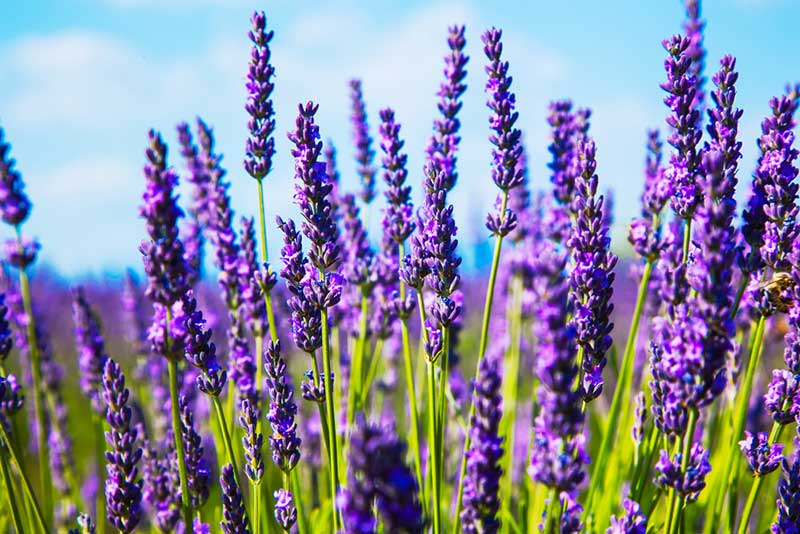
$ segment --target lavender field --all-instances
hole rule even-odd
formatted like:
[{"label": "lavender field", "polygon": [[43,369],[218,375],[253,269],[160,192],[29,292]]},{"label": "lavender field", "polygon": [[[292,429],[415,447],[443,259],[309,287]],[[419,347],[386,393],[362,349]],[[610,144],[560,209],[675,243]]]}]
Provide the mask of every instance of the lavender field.
[{"label": "lavender field", "polygon": [[[141,257],[122,272],[90,277],[62,274],[58,265],[42,261],[50,244],[30,229],[40,212],[0,100],[0,211],[6,231],[0,273],[0,533],[441,534],[717,534],[800,534],[800,213],[796,130],[800,91],[794,72],[754,109],[742,110],[738,58],[710,54],[715,20],[706,20],[699,0],[675,4],[684,21],[662,40],[661,62],[649,67],[660,79],[659,113],[626,157],[642,164],[633,188],[639,199],[633,220],[614,211],[619,193],[606,177],[590,98],[553,100],[539,119],[546,131],[546,167],[532,162],[534,135],[522,134],[521,112],[530,113],[508,56],[514,34],[460,24],[439,28],[439,79],[425,140],[413,145],[398,107],[368,108],[370,86],[357,76],[348,83],[350,138],[331,141],[320,103],[299,98],[291,116],[280,116],[275,97],[282,90],[275,43],[284,38],[268,9],[241,21],[240,38],[251,50],[240,58],[247,122],[240,127],[245,160],[224,159],[210,118],[174,119],[175,129],[140,131],[138,193],[139,239],[123,245]],[[463,122],[471,93],[481,93],[486,169],[468,167]],[[466,177],[479,176],[492,191],[488,213],[457,205]],[[251,204],[238,206],[231,191],[245,180]],[[744,135],[744,114],[760,117],[756,137]],[[480,235],[468,237],[457,215],[467,211]],[[307,83],[324,93],[325,79]],[[754,167],[742,163],[752,151]]]}]

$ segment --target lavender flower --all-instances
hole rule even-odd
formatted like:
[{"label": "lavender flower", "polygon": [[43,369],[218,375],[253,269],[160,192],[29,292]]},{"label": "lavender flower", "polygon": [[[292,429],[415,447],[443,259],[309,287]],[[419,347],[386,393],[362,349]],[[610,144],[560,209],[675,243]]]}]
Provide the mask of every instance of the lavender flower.
[{"label": "lavender flower", "polygon": [[263,445],[263,434],[257,431],[259,415],[258,409],[246,399],[241,402],[239,422],[244,432],[242,439],[242,445],[244,450],[245,464],[245,471],[248,477],[256,485],[260,484],[264,473],[264,466],[261,452]]},{"label": "lavender flower", "polygon": [[206,461],[202,439],[195,429],[193,411],[186,396],[182,396],[179,400],[181,427],[182,439],[184,447],[184,456],[186,461],[187,477],[187,484],[192,510],[200,510],[209,497],[209,482],[211,473]]},{"label": "lavender flower", "polygon": [[245,171],[257,180],[261,180],[270,172],[275,151],[273,133],[275,129],[275,115],[272,97],[274,86],[272,79],[275,74],[274,66],[270,62],[271,57],[270,42],[274,36],[272,31],[266,32],[266,17],[264,12],[254,12],[251,18],[252,29],[247,33],[253,44],[247,78],[248,99],[245,108],[249,116],[248,123],[249,135],[245,145],[246,155],[244,162]]},{"label": "lavender flower", "polygon": [[257,372],[255,358],[246,337],[244,321],[236,315],[231,315],[231,323],[227,333],[228,341],[228,374],[232,383],[236,388],[238,403],[246,399],[250,401],[253,406],[257,406],[260,394],[257,388],[256,377]]},{"label": "lavender flower", "polygon": [[689,502],[695,501],[699,493],[705,486],[705,476],[712,470],[708,460],[709,453],[698,443],[693,443],[687,468],[685,474],[681,468],[682,453],[676,453],[673,459],[670,459],[666,451],[662,450],[655,468],[659,474],[655,481],[658,486],[673,488]]},{"label": "lavender flower", "polygon": [[140,247],[148,280],[147,295],[155,302],[166,306],[170,306],[181,299],[187,288],[187,268],[184,258],[184,247],[178,235],[178,220],[184,214],[177,204],[177,197],[173,194],[178,182],[178,176],[172,170],[167,168],[167,147],[163,142],[160,135],[151,129],[148,134],[149,138],[149,146],[145,153],[148,161],[144,168],[146,187],[143,196],[143,204],[138,212],[145,220],[149,241],[143,241]]},{"label": "lavender flower", "polygon": [[384,193],[388,204],[383,217],[384,232],[398,244],[403,244],[415,229],[415,225],[412,219],[413,206],[410,198],[411,188],[406,182],[408,172],[406,168],[407,160],[407,154],[402,152],[405,143],[400,138],[400,124],[395,121],[395,114],[392,109],[388,108],[380,111],[381,124],[379,130],[381,137],[381,149],[385,155],[382,160],[384,170],[383,177],[387,187]]},{"label": "lavender flower", "polygon": [[636,402],[634,412],[634,423],[632,429],[632,437],[634,442],[637,447],[642,443],[644,432],[644,428],[647,417],[646,402],[644,392],[640,391],[636,396]]},{"label": "lavender flower", "polygon": [[130,393],[125,384],[125,377],[119,365],[110,358],[105,364],[103,375],[103,399],[107,405],[106,418],[110,429],[105,435],[111,450],[105,453],[108,477],[105,484],[107,518],[117,529],[124,533],[132,532],[141,520],[142,482],[139,478],[138,464],[143,452],[137,445],[138,432],[131,424],[132,410],[128,404]]},{"label": "lavender flower", "polygon": [[5,258],[8,263],[21,270],[24,270],[34,262],[41,246],[35,239],[23,236],[18,239],[11,239],[6,241],[4,245]]},{"label": "lavender flower", "polygon": [[776,534],[794,534],[798,533],[797,526],[800,522],[800,437],[795,437],[795,443],[796,449],[790,458],[784,458],[781,465],[783,474],[778,484],[777,492],[778,496],[776,503],[778,511],[777,520],[772,524],[771,533]]},{"label": "lavender flower", "polygon": [[[770,169],[778,162],[787,133],[795,126],[794,115],[799,103],[795,100],[787,97],[776,97],[770,100],[771,114],[761,122],[762,135],[758,140],[758,145],[761,152],[753,178],[752,187],[746,208],[743,213],[744,224],[741,231],[747,246],[742,252],[740,263],[744,272],[750,275],[764,268],[765,261],[762,255],[766,237],[768,190]],[[781,142],[781,146],[776,145],[774,139]]]},{"label": "lavender flower", "polygon": [[20,174],[15,168],[15,160],[10,157],[11,146],[4,139],[4,130],[0,127],[0,211],[3,221],[12,226],[18,227],[26,220],[30,212],[31,204],[24,190],[24,183]]},{"label": "lavender flower", "polygon": [[163,532],[170,532],[174,530],[180,519],[181,513],[181,503],[179,475],[173,437],[170,430],[166,434],[165,439],[162,445],[163,454],[159,454],[158,449],[145,442],[143,447],[142,464],[143,486],[143,501],[149,508],[156,527]]},{"label": "lavender flower", "polygon": [[192,184],[191,195],[191,202],[189,206],[189,212],[200,228],[206,228],[212,215],[210,207],[210,180],[201,160],[199,150],[194,142],[189,124],[185,122],[177,124],[178,139],[181,149],[181,153],[186,163],[188,172],[186,181]]},{"label": "lavender flower", "polygon": [[249,326],[253,336],[263,336],[266,331],[266,309],[259,282],[256,276],[259,271],[256,256],[256,240],[254,228],[254,219],[243,217],[241,221],[241,244],[238,270],[239,286],[239,291],[241,298],[241,309],[243,317]]},{"label": "lavender flower", "polygon": [[563,510],[560,520],[560,534],[580,534],[583,530],[584,526],[580,519],[583,512],[583,508],[575,499],[572,495],[566,492],[562,492],[560,496]]},{"label": "lavender flower", "polygon": [[377,531],[377,522],[373,512],[373,505],[381,517],[386,532],[407,532],[411,534],[421,534],[425,529],[416,481],[411,471],[405,463],[406,447],[397,437],[393,430],[366,423],[363,416],[358,415],[351,439],[351,446],[348,461],[348,485],[339,496],[343,519],[346,532],[372,533]]},{"label": "lavender flower", "polygon": [[227,372],[220,367],[216,359],[216,348],[211,339],[212,333],[210,329],[205,329],[205,320],[201,311],[197,309],[197,304],[191,291],[185,295],[183,305],[185,316],[185,357],[189,363],[202,372],[196,379],[198,389],[207,395],[218,398],[227,380]]},{"label": "lavender flower", "polygon": [[662,157],[662,144],[659,138],[659,130],[649,130],[648,134],[647,153],[645,169],[645,185],[641,200],[641,217],[635,219],[631,224],[628,239],[637,254],[644,258],[653,261],[659,257],[661,245],[661,226],[659,220],[660,215],[671,194],[671,184],[664,177],[664,170],[661,163]]},{"label": "lavender flower", "polygon": [[646,534],[647,518],[641,512],[639,504],[632,500],[626,498],[623,503],[624,513],[619,519],[613,515],[611,517],[611,526],[606,530],[606,534]]},{"label": "lavender flower", "polygon": [[745,439],[739,441],[739,445],[748,462],[748,464],[754,476],[763,476],[768,474],[777,469],[780,465],[783,458],[783,445],[779,444],[770,444],[766,433],[760,432],[756,436],[745,430]]},{"label": "lavender flower", "polygon": [[375,197],[375,177],[376,171],[372,164],[376,152],[371,148],[372,142],[367,122],[366,106],[363,99],[362,84],[361,80],[354,79],[349,82],[351,103],[351,122],[353,129],[353,136],[356,148],[357,171],[361,179],[362,189],[358,196],[368,205]]},{"label": "lavender flower", "polygon": [[613,270],[618,260],[610,251],[609,228],[603,224],[603,196],[597,196],[598,177],[595,173],[596,166],[594,141],[588,140],[580,145],[578,165],[581,173],[576,180],[574,205],[577,216],[573,233],[567,243],[572,252],[575,265],[572,270],[570,284],[571,289],[570,300],[574,308],[572,321],[575,329],[578,346],[582,349],[582,393],[585,401],[589,402],[601,394],[603,385],[602,372],[606,363],[606,353],[612,345],[611,333],[613,326],[609,319],[613,309],[611,301],[615,276]]},{"label": "lavender flower", "polygon": [[290,532],[292,527],[297,522],[297,511],[294,503],[294,499],[291,492],[281,488],[274,492],[275,503],[274,512],[275,519],[285,532]]},{"label": "lavender flower", "polygon": [[503,469],[499,466],[503,451],[502,444],[503,438],[499,436],[499,425],[502,414],[502,398],[500,394],[501,379],[498,359],[493,354],[481,360],[478,376],[473,385],[473,403],[475,407],[475,413],[471,420],[470,432],[471,436],[471,446],[467,454],[467,467],[464,485],[464,506],[461,516],[464,533],[495,533],[499,531],[501,523],[498,513],[500,505],[499,494],[499,485]]},{"label": "lavender flower", "polygon": [[90,516],[82,513],[78,516],[76,521],[81,528],[82,534],[95,534],[96,530],[96,526],[94,522]]},{"label": "lavender flower", "polygon": [[24,407],[25,396],[15,374],[10,374],[5,377],[0,376],[0,424],[4,425],[7,431],[10,431],[10,417]]},{"label": "lavender flower", "polygon": [[461,98],[467,86],[464,82],[467,73],[465,68],[469,59],[464,52],[466,43],[464,26],[454,26],[449,28],[447,41],[450,51],[445,58],[444,79],[437,94],[440,98],[438,108],[442,116],[434,120],[434,132],[429,140],[426,148],[429,164],[435,169],[443,173],[443,190],[448,193],[454,186],[457,181],[456,162],[456,154],[461,139],[459,135],[460,125],[458,114],[462,106]]},{"label": "lavender flower", "polygon": [[8,316],[9,310],[6,304],[6,293],[0,293],[0,366],[1,368],[13,348],[13,340],[12,333],[9,327]]},{"label": "lavender flower", "polygon": [[574,163],[577,158],[577,148],[587,135],[589,126],[589,120],[591,113],[588,109],[573,110],[573,104],[568,99],[551,103],[549,109],[548,123],[551,127],[551,143],[548,149],[553,157],[548,166],[551,171],[551,181],[554,187],[554,196],[560,207],[556,212],[561,213],[566,210],[568,214],[572,211],[570,205],[574,196],[575,181],[577,168]]},{"label": "lavender flower", "polygon": [[250,534],[249,523],[247,519],[242,493],[235,480],[232,465],[227,463],[222,469],[222,473],[220,477],[220,483],[222,491],[223,519],[220,523],[220,527],[225,534]]},{"label": "lavender flower", "polygon": [[489,95],[487,105],[492,111],[489,120],[491,130],[490,141],[494,146],[492,153],[493,162],[492,177],[495,184],[503,193],[504,200],[500,202],[498,213],[487,217],[487,227],[495,236],[504,237],[515,228],[517,223],[516,216],[507,206],[507,195],[509,191],[523,183],[523,171],[517,165],[522,154],[521,133],[515,126],[519,114],[515,110],[515,94],[510,92],[512,79],[508,74],[509,63],[501,60],[502,50],[502,31],[494,28],[483,33],[484,52],[489,62],[485,69],[488,75],[486,91]]},{"label": "lavender flower", "polygon": [[673,184],[674,190],[671,202],[672,207],[678,217],[689,220],[701,198],[696,182],[699,162],[698,155],[698,146],[703,131],[699,128],[700,113],[697,107],[698,80],[694,73],[690,48],[692,42],[692,38],[676,35],[662,42],[669,55],[665,63],[667,74],[667,81],[661,84],[662,89],[669,94],[664,100],[671,113],[665,121],[674,129],[668,139],[669,143],[677,150],[670,158],[670,164],[666,171],[666,177]]},{"label": "lavender flower", "polygon": [[297,425],[296,421],[297,409],[293,399],[294,393],[290,383],[285,361],[281,355],[280,348],[280,342],[270,342],[265,352],[266,389],[270,400],[269,409],[266,417],[270,424],[273,432],[269,438],[274,464],[283,471],[288,473],[295,467],[300,458],[300,445],[301,441],[297,434]]},{"label": "lavender flower", "polygon": [[104,340],[94,313],[85,297],[83,289],[79,287],[73,292],[73,318],[75,326],[75,336],[78,353],[79,383],[84,394],[89,398],[93,410],[100,415],[105,409],[101,401],[101,394],[104,369],[109,358],[106,352]]},{"label": "lavender flower", "polygon": [[[703,77],[704,64],[704,60],[706,53],[703,42],[704,38],[703,34],[703,30],[705,26],[705,21],[701,19],[701,4],[700,0],[685,0],[686,18],[683,23],[683,28],[686,35],[690,41],[690,45],[687,51],[688,56],[691,60],[690,74],[695,77],[697,87],[695,107],[701,110],[704,100],[703,86],[705,81]],[[698,129],[699,125],[700,116],[698,117]]]}]

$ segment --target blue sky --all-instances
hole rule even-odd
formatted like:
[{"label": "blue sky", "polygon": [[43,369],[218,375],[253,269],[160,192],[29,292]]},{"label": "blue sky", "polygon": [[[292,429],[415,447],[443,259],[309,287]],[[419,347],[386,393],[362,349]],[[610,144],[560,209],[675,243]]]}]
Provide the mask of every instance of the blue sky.
[{"label": "blue sky", "polygon": [[[598,144],[598,172],[602,186],[616,191],[616,244],[623,248],[626,225],[638,209],[645,128],[662,125],[665,112],[658,83],[664,78],[661,39],[679,31],[684,12],[679,0],[635,0],[551,2],[337,2],[205,0],[30,0],[7,5],[0,20],[0,118],[35,207],[26,229],[43,241],[42,259],[68,275],[96,274],[140,264],[137,249],[145,230],[136,215],[143,183],[141,172],[147,128],[157,127],[174,146],[176,122],[200,115],[214,126],[220,151],[224,152],[237,213],[256,214],[255,185],[241,167],[245,135],[244,80],[248,58],[248,18],[253,9],[264,9],[275,34],[273,56],[276,67],[277,161],[267,184],[267,211],[291,216],[291,164],[285,132],[292,126],[298,102],[313,99],[319,102],[322,134],[335,140],[346,188],[356,186],[350,136],[347,79],[362,77],[373,131],[380,108],[394,106],[408,144],[412,185],[420,184],[423,148],[436,112],[435,92],[440,81],[447,25],[466,23],[470,60],[464,111],[460,180],[452,196],[461,239],[466,245],[484,236],[482,221],[496,194],[490,181],[481,32],[489,26],[501,26],[530,157],[533,187],[547,187],[547,144],[546,105],[552,99],[567,97],[594,110],[591,130]],[[746,109],[741,129],[745,152],[739,177],[746,187],[755,159],[755,140],[769,97],[782,91],[786,82],[800,79],[800,38],[796,31],[800,2],[789,0],[720,0],[704,2],[708,78],[725,52],[738,56],[740,106]],[[184,168],[174,147],[171,161],[180,171]]]}]

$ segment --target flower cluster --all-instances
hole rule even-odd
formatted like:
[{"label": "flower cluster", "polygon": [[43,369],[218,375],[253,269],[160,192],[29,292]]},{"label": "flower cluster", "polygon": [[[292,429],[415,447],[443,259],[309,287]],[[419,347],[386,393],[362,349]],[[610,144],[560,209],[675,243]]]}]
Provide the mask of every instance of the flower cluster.
[{"label": "flower cluster", "polygon": [[274,84],[272,79],[276,71],[270,62],[271,56],[270,43],[274,35],[272,31],[266,32],[266,17],[264,12],[254,12],[251,18],[252,29],[248,33],[252,46],[247,78],[248,99],[245,108],[249,116],[248,127],[249,135],[245,145],[246,155],[244,162],[245,169],[255,180],[262,180],[272,169],[272,159],[275,152],[273,133],[275,129],[275,114],[272,99]]}]

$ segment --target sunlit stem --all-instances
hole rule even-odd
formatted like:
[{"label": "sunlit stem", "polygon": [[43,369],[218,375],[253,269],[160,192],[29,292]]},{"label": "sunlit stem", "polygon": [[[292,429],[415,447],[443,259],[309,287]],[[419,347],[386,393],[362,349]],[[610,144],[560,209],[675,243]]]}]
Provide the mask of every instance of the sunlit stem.
[{"label": "sunlit stem", "polygon": [[3,424],[0,424],[0,436],[5,443],[6,448],[12,461],[17,467],[24,491],[28,499],[29,504],[32,509],[38,525],[42,529],[41,532],[48,532],[44,518],[42,514],[42,510],[33,491],[32,485],[25,472],[17,454],[13,446],[10,437]]},{"label": "sunlit stem", "polygon": [[[188,484],[187,471],[185,457],[185,451],[182,436],[182,426],[181,426],[178,388],[177,379],[177,361],[173,358],[169,358],[168,360],[172,423],[178,466],[180,481],[182,507],[184,520],[187,533],[192,534],[193,530],[192,510],[190,496],[188,490]],[[167,324],[169,323],[169,313],[168,311]]]},{"label": "sunlit stem", "polygon": [[232,444],[228,424],[226,420],[225,412],[218,397],[214,396],[211,397],[218,423],[221,430],[222,437],[228,461],[233,466],[233,471],[234,479],[238,487],[241,487],[239,480],[239,472],[237,464],[236,457]]},{"label": "sunlit stem", "polygon": [[15,531],[20,534],[24,532],[23,524],[19,510],[18,511],[13,484],[13,480],[10,472],[7,453],[3,449],[3,445],[0,443],[0,470],[2,473],[2,478],[6,491],[8,505],[11,511]]}]

